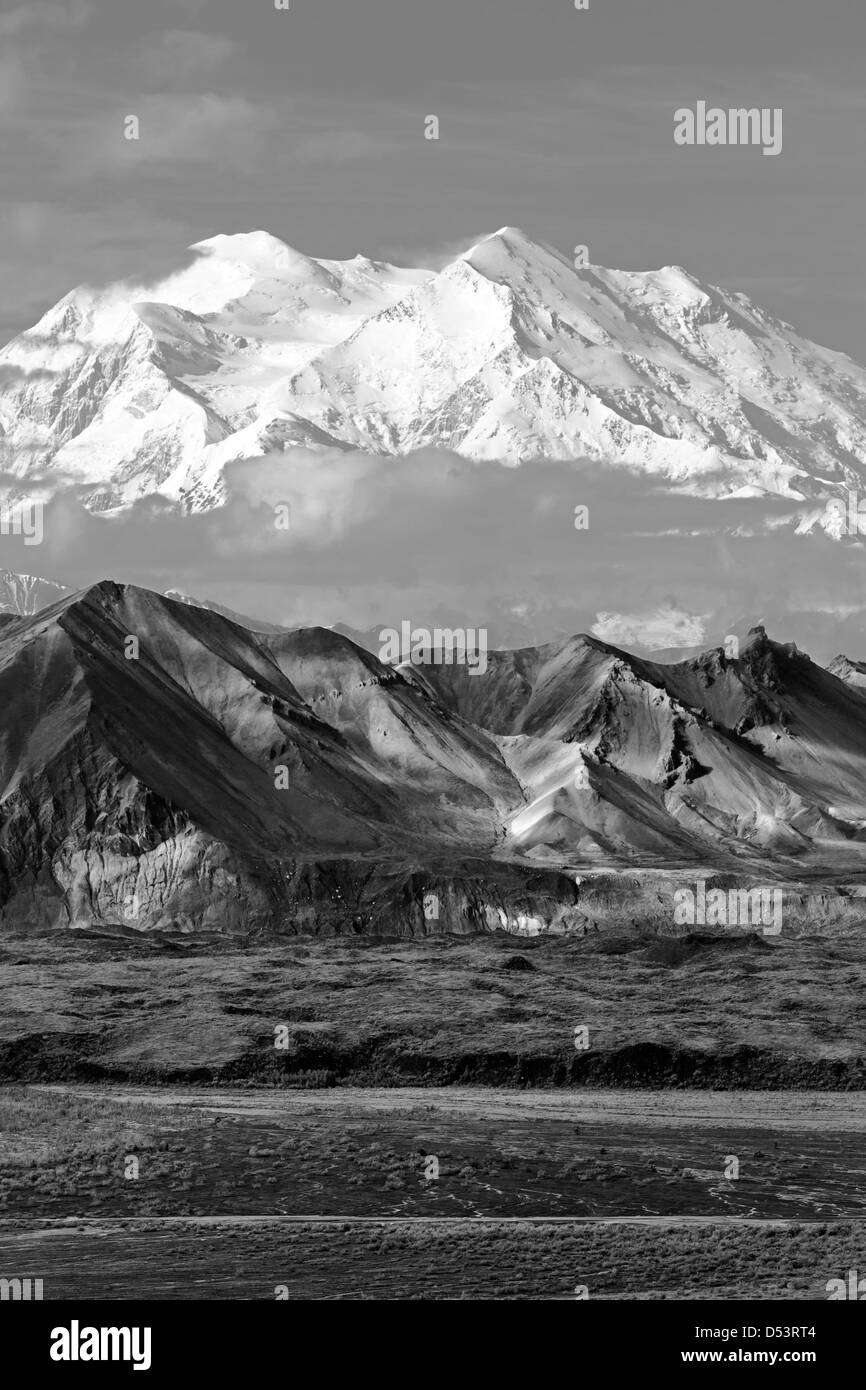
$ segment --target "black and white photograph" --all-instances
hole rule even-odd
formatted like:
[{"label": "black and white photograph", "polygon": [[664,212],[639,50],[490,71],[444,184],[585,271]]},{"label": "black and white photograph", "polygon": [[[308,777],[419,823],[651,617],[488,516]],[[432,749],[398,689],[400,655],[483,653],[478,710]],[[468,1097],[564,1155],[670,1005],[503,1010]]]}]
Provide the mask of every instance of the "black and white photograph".
[{"label": "black and white photograph", "polygon": [[[157,1305],[231,1305],[333,1302],[571,1302],[569,1334],[624,1339],[641,1305],[677,1305],[685,1332],[667,1337],[668,1362],[821,1363],[818,1303],[866,1300],[866,109],[863,0],[48,0],[0,0],[0,1329],[32,1303],[63,1304],[31,1365],[114,1360],[161,1378]],[[268,1312],[279,1337],[303,1328],[292,1308]]]}]

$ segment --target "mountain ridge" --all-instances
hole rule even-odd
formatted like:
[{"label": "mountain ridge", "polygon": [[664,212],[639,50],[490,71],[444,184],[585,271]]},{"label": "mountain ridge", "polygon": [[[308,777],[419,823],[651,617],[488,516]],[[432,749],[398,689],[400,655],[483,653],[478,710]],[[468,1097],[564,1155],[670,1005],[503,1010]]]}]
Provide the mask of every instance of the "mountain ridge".
[{"label": "mountain ridge", "polygon": [[706,285],[677,266],[642,273],[579,265],[507,226],[471,246],[439,270],[401,268],[358,256],[349,261],[316,260],[261,232],[213,237],[194,245],[194,263],[151,286],[75,290],[0,352],[0,465],[26,489],[52,492],[52,477],[74,483],[91,509],[111,511],[156,493],[181,511],[207,511],[227,498],[226,466],[234,461],[301,449],[324,455],[351,450],[400,455],[431,447],[511,464],[579,458],[643,469],[675,487],[709,497],[771,495],[810,500],[841,492],[866,480],[866,370],[840,353],[818,346],[738,293]]},{"label": "mountain ridge", "polygon": [[758,881],[866,874],[866,706],[860,691],[758,627],[736,659],[719,649],[666,668],[587,636],[530,650],[490,652],[484,673],[444,661],[394,667],[330,628],[256,633],[220,613],[107,580],[0,626],[0,927],[91,926],[179,931],[467,932],[480,930],[579,929],[576,880],[587,874],[736,875]]}]

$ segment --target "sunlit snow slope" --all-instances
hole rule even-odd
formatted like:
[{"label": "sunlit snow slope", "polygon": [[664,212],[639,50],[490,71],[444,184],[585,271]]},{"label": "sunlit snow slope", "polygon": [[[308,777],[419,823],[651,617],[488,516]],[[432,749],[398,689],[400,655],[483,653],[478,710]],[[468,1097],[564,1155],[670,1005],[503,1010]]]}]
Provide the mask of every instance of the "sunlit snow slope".
[{"label": "sunlit snow slope", "polygon": [[309,258],[263,232],[215,237],[196,245],[194,263],[155,285],[76,289],[0,353],[0,469],[20,480],[22,493],[75,482],[93,509],[111,509],[156,492],[186,510],[207,510],[224,500],[226,463],[290,449],[356,449],[398,455],[429,445],[511,464],[541,458],[581,457],[637,466],[690,491],[718,497],[743,492],[813,497],[866,480],[866,371],[843,355],[815,345],[740,295],[702,284],[677,266],[641,273],[575,266],[514,228],[502,228],[438,271],[402,269],[359,256],[346,262]]}]

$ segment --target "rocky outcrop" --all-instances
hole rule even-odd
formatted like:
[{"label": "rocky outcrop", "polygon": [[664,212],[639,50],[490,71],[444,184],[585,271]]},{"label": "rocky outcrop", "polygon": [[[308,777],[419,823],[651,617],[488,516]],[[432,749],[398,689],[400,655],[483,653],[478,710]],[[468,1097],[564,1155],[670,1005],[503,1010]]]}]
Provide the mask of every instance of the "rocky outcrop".
[{"label": "rocky outcrop", "polygon": [[[486,672],[472,676],[456,663],[394,669],[334,631],[253,632],[222,614],[108,581],[34,616],[0,624],[0,929],[96,928],[122,931],[416,935],[484,932],[585,934],[623,922],[637,929],[672,930],[674,888],[728,874],[732,885],[786,884],[786,931],[859,921],[860,896],[838,887],[866,868],[866,717],[860,692],[760,633],[737,663],[717,656],[663,668],[586,637],[526,652],[493,652]],[[745,715],[760,702],[766,717],[745,726]]]}]

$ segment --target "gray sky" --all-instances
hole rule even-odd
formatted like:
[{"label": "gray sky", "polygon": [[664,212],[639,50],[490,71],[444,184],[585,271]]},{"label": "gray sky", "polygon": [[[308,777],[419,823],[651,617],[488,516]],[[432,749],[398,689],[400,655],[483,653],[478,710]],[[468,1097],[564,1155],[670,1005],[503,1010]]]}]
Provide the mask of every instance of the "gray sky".
[{"label": "gray sky", "polygon": [[[585,242],[596,262],[634,270],[677,262],[707,280],[743,289],[811,336],[866,360],[863,258],[866,7],[858,0],[591,0],[589,12],[576,12],[571,0],[294,0],[284,13],[267,0],[29,0],[21,7],[5,0],[0,11],[0,182],[0,340],[13,336],[78,282],[149,276],[176,265],[181,248],[208,235],[262,227],[312,255],[432,261],[509,222],[565,251]],[[700,99],[721,106],[783,107],[785,145],[779,158],[764,158],[758,149],[676,147],[672,140],[673,110]],[[141,141],[123,140],[123,117],[140,117]],[[440,118],[441,140],[424,140],[424,116]]]},{"label": "gray sky", "polygon": [[[189,244],[214,235],[263,228],[310,255],[344,258],[359,254],[434,267],[501,225],[513,224],[567,252],[584,243],[596,263],[630,270],[680,263],[702,279],[745,291],[809,336],[866,361],[866,278],[863,274],[866,5],[856,0],[591,0],[588,13],[563,0],[294,0],[286,13],[261,0],[0,0],[0,342],[28,326],[78,282],[149,281],[178,266]],[[542,463],[517,471],[422,455],[394,469],[392,460],[331,459],[328,474],[301,454],[279,462],[280,489],[295,480],[299,502],[332,474],[346,494],[338,538],[294,533],[291,553],[263,545],[268,472],[262,461],[236,466],[237,484],[250,480],[250,497],[202,518],[177,518],[146,502],[117,524],[89,515],[70,494],[54,504],[40,555],[5,537],[2,565],[82,586],[107,575],[160,588],[174,587],[277,622],[416,622],[490,623],[492,642],[589,628],[633,648],[655,627],[718,644],[742,614],[825,659],[841,649],[866,657],[862,545],[794,544],[771,503],[728,506],[683,501],[680,533],[672,539],[671,500],[657,495],[652,480],[589,469],[579,482],[594,511],[591,531],[577,538],[572,522],[575,475]],[[702,100],[719,107],[783,108],[785,143],[775,159],[754,148],[680,148],[673,141],[674,111]],[[123,139],[126,116],[140,118],[140,141]],[[440,140],[424,140],[425,116],[440,118]]]}]

